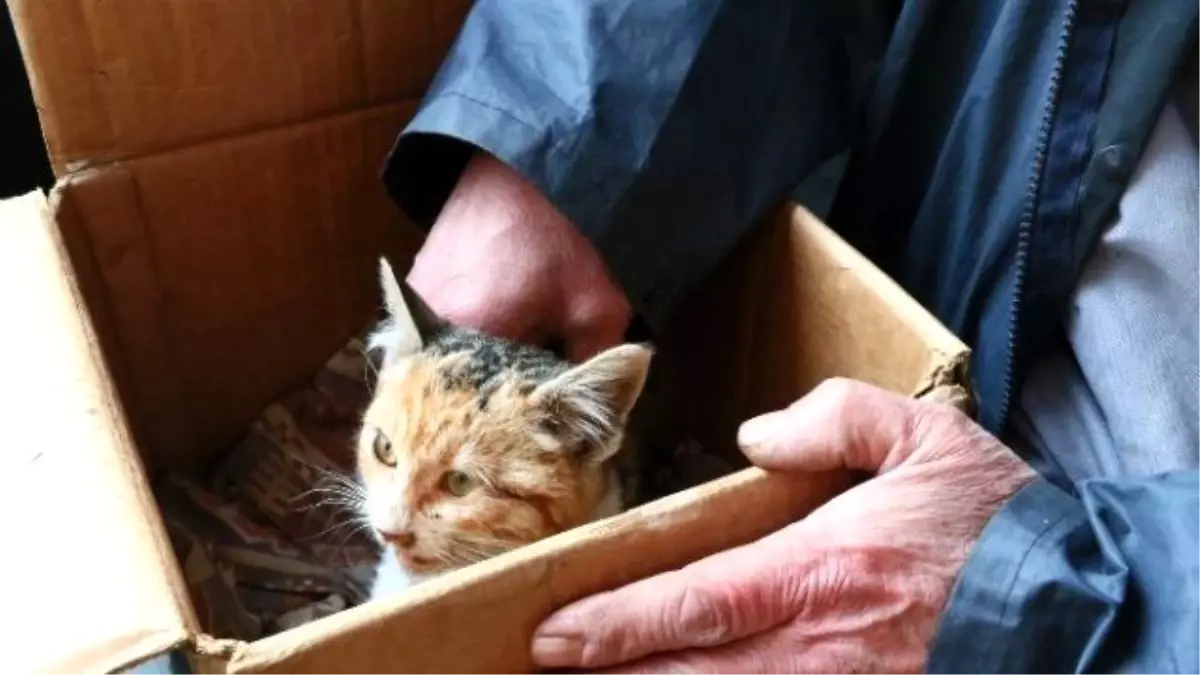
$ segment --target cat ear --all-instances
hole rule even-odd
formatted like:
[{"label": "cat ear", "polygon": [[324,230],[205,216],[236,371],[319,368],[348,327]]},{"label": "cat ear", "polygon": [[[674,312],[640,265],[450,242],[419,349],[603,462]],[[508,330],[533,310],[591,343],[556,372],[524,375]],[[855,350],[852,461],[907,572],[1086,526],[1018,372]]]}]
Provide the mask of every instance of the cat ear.
[{"label": "cat ear", "polygon": [[643,390],[653,352],[650,347],[638,344],[626,344],[609,349],[574,367],[553,379],[538,386],[531,396],[531,401],[545,412],[548,431],[566,445],[576,448],[582,445],[590,461],[601,462],[612,456],[620,447],[620,443],[629,414]]},{"label": "cat ear", "polygon": [[384,350],[384,364],[393,363],[397,359],[420,351],[435,336],[446,328],[448,324],[438,316],[407,282],[396,275],[385,257],[379,259],[379,278],[382,289],[387,318],[376,332],[370,337],[369,348]]}]

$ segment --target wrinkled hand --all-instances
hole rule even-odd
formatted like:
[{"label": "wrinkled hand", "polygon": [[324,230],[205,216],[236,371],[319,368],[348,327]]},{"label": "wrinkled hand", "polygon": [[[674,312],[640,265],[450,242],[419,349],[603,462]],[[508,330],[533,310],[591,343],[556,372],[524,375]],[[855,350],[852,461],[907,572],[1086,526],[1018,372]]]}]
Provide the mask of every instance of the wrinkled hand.
[{"label": "wrinkled hand", "polygon": [[790,407],[746,422],[739,431],[739,444],[754,463],[769,470],[802,471],[846,468],[879,474],[825,504],[804,519],[751,544],[711,556],[686,567],[585,599],[556,613],[539,627],[532,646],[534,659],[543,667],[615,668],[634,672],[917,672],[923,669],[939,616],[969,552],[992,514],[1035,475],[1007,448],[955,409],[902,397],[854,381],[828,381]]},{"label": "wrinkled hand", "polygon": [[572,359],[582,360],[621,342],[631,319],[631,308],[624,294],[609,277],[605,264],[593,246],[538,190],[514,170],[489,155],[480,153],[469,163],[430,232],[408,276],[408,282],[436,312],[453,323],[528,343],[561,342]]}]

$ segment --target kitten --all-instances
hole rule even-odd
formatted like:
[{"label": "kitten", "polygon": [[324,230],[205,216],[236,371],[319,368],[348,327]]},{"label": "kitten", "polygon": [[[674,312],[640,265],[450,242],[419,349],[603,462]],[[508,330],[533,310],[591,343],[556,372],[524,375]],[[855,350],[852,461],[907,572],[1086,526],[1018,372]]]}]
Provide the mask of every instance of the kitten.
[{"label": "kitten", "polygon": [[380,275],[388,316],[370,339],[369,348],[382,354],[375,393],[364,415],[357,448],[358,475],[365,492],[362,512],[384,549],[370,599],[390,595],[425,580],[594,520],[614,515],[628,505],[636,488],[635,457],[626,430],[630,412],[643,390],[652,354],[651,348],[633,343],[614,347],[576,366],[547,351],[453,326],[436,316],[419,296],[381,258]]}]

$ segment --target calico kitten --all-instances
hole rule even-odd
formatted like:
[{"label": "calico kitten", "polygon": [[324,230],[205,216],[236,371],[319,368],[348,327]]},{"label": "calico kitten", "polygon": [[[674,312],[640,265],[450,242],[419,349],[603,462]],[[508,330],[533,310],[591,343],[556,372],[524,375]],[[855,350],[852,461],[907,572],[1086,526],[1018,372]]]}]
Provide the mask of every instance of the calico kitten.
[{"label": "calico kitten", "polygon": [[364,488],[363,515],[384,547],[370,598],[387,596],[419,582],[599,518],[614,515],[627,505],[637,475],[626,429],[630,412],[642,392],[652,355],[651,348],[635,344],[617,346],[575,366],[547,351],[456,327],[438,318],[414,291],[381,258],[380,273],[388,316],[370,340],[370,348],[382,354],[375,394],[364,415],[357,449],[358,477]]}]

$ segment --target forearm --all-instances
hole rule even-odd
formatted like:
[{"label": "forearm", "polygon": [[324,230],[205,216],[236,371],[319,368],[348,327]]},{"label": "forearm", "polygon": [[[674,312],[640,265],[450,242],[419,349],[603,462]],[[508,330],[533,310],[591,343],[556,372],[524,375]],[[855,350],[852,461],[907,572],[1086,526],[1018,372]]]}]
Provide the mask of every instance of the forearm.
[{"label": "forearm", "polygon": [[1067,672],[1158,671],[1191,672],[1197,670],[1198,576],[1197,472],[1191,471],[1146,478],[1084,482],[1076,498],[1040,480],[1023,489],[989,524],[959,580],[946,611],[929,659],[929,672]]},{"label": "forearm", "polygon": [[544,3],[537,0],[480,0],[474,9],[422,106],[400,138],[384,174],[395,200],[420,224],[429,225],[438,214],[471,154],[481,148],[517,170],[596,246],[637,310],[657,326],[683,294],[727,252],[750,224],[823,159],[847,144],[863,91],[846,86],[852,80],[844,40],[847,18],[831,3],[685,1]]}]

